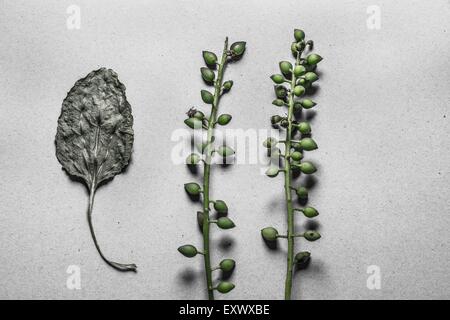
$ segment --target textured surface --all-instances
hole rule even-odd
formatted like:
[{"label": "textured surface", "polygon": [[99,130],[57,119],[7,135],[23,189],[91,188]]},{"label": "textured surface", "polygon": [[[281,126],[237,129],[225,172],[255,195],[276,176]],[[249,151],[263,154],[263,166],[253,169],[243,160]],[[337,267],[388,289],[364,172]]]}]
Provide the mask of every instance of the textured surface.
[{"label": "textured surface", "polygon": [[131,156],[133,141],[133,120],[130,106],[126,99],[124,85],[120,83],[115,72],[107,69],[103,68],[90,73],[84,78],[77,81],[64,100],[60,117],[59,116],[56,138],[56,155],[63,167],[69,174],[83,179],[89,187],[93,184],[94,190],[99,183],[115,176],[127,165]]},{"label": "textured surface", "polygon": [[[185,127],[183,121],[190,106],[205,108],[200,102],[202,50],[221,51],[225,34],[233,40],[247,40],[246,56],[227,70],[227,79],[234,80],[233,92],[223,98],[220,111],[234,115],[228,128],[268,129],[268,117],[274,113],[271,74],[277,72],[277,62],[289,58],[293,27],[303,27],[325,60],[321,61],[317,113],[311,124],[319,149],[307,155],[319,165],[316,186],[311,192],[311,204],[319,209],[321,241],[309,244],[299,242],[298,249],[309,249],[313,254],[310,268],[294,278],[294,297],[306,299],[450,298],[450,232],[450,122],[449,1],[440,0],[356,1],[314,0],[291,1],[229,0],[75,1],[81,8],[81,30],[66,29],[66,10],[74,1],[1,1],[0,6],[0,129],[0,263],[0,298],[193,298],[205,298],[201,259],[188,261],[175,250],[185,242],[200,243],[195,214],[199,205],[189,202],[182,185],[195,179],[184,166],[171,163],[173,130]],[[84,213],[87,195],[83,186],[70,180],[57,163],[54,144],[55,124],[68,89],[78,79],[103,66],[113,68],[127,87],[127,99],[133,107],[135,139],[132,163],[125,172],[98,190],[94,221],[104,251],[120,261],[134,261],[139,267],[138,273],[120,273],[105,265],[92,244]],[[226,298],[280,298],[283,294],[285,263],[284,243],[277,252],[266,249],[258,231],[269,224],[285,229],[282,181],[268,179],[257,164],[236,165],[213,171],[213,196],[226,201],[237,227],[229,232],[213,232],[214,261],[230,256],[238,262],[232,280],[237,286]],[[366,25],[368,5],[379,4],[381,11],[381,30],[369,30]],[[381,271],[381,291],[366,288],[367,266],[378,265]],[[81,290],[66,289],[67,269],[70,264],[81,268]],[[304,220],[299,219],[298,228],[303,228]]]}]

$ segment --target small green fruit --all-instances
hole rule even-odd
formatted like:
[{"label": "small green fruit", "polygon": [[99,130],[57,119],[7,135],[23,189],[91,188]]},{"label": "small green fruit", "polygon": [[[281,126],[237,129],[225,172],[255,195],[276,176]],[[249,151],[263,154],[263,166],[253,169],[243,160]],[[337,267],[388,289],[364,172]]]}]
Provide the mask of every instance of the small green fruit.
[{"label": "small green fruit", "polygon": [[298,124],[298,128],[301,133],[304,134],[309,134],[311,131],[311,127],[309,123],[307,122],[302,122]]},{"label": "small green fruit", "polygon": [[223,88],[225,91],[229,91],[232,87],[233,85],[233,81],[231,80],[227,80],[229,81],[225,81],[223,84]]},{"label": "small green fruit", "polygon": [[310,259],[311,254],[309,253],[311,252],[303,251],[305,252],[300,252],[295,255],[294,259],[294,263],[295,263],[300,266],[304,266]]},{"label": "small green fruit", "polygon": [[277,176],[279,172],[279,168],[275,167],[269,167],[266,171],[265,173],[267,176],[272,178]]},{"label": "small green fruit", "polygon": [[185,120],[184,123],[189,127],[193,129],[197,129],[202,128],[203,123],[202,122],[202,121],[196,118],[192,117]]},{"label": "small green fruit", "polygon": [[214,203],[214,208],[218,213],[225,214],[228,212],[228,208],[225,202],[221,200],[216,200]]},{"label": "small green fruit", "polygon": [[297,85],[296,87],[295,85],[294,92],[293,90],[295,96],[300,96],[304,94],[305,92],[305,88],[303,86],[299,85]]},{"label": "small green fruit", "polygon": [[261,230],[261,234],[264,239],[268,241],[274,241],[276,240],[278,236],[278,232],[275,228],[271,227],[267,227]]},{"label": "small green fruit", "polygon": [[273,100],[272,104],[279,107],[283,106],[285,103],[282,99],[276,99],[274,100]]},{"label": "small green fruit", "polygon": [[315,102],[310,99],[303,99],[301,102],[302,107],[306,109],[309,109],[315,106],[316,104]]},{"label": "small green fruit", "polygon": [[276,84],[280,84],[284,82],[284,77],[280,74],[275,74],[271,76],[271,78]]},{"label": "small green fruit", "polygon": [[306,60],[309,66],[310,65],[315,65],[320,62],[320,61],[324,59],[319,55],[317,54],[311,54],[307,56]]},{"label": "small green fruit", "polygon": [[204,60],[207,65],[211,66],[215,66],[215,65],[217,62],[217,56],[212,52],[207,51],[203,51],[202,53],[203,57]]},{"label": "small green fruit", "polygon": [[301,76],[306,73],[306,69],[305,67],[301,65],[297,65],[296,67],[295,65],[294,71],[294,75],[297,77]]},{"label": "small green fruit", "polygon": [[294,32],[294,37],[297,42],[299,42],[305,39],[305,34],[303,30],[299,29],[295,29]]},{"label": "small green fruit", "polygon": [[235,288],[235,285],[232,283],[224,281],[221,281],[218,285],[216,289],[220,292],[220,293],[225,294],[229,292]]},{"label": "small green fruit", "polygon": [[235,227],[235,225],[232,220],[227,217],[221,217],[217,220],[217,224],[219,228],[224,229],[230,229]]},{"label": "small green fruit", "polygon": [[283,119],[280,123],[280,126],[284,128],[287,128],[289,125],[289,121],[287,119]]},{"label": "small green fruit", "polygon": [[263,142],[263,146],[267,148],[271,148],[271,147],[275,146],[278,141],[278,140],[272,137],[269,137]]},{"label": "small green fruit", "polygon": [[283,119],[282,117],[278,115],[275,115],[271,117],[271,124],[274,125],[278,123]]},{"label": "small green fruit", "polygon": [[300,165],[300,169],[302,173],[307,174],[312,174],[317,171],[317,170],[313,164],[309,162],[302,162]]},{"label": "small green fruit", "polygon": [[300,144],[303,150],[310,151],[314,150],[318,148],[316,143],[315,142],[312,138],[304,138],[300,140]]},{"label": "small green fruit", "polygon": [[279,63],[280,71],[285,75],[290,75],[293,67],[291,63],[287,61],[282,61]]},{"label": "small green fruit", "polygon": [[308,192],[307,188],[301,186],[297,188],[296,192],[297,196],[301,199],[307,199],[308,197]]},{"label": "small green fruit", "polygon": [[246,42],[240,41],[241,42],[236,42],[231,45],[230,49],[236,56],[240,56],[244,53],[246,46]]},{"label": "small green fruit", "polygon": [[212,104],[214,100],[214,97],[209,91],[205,90],[201,90],[201,97],[204,103],[205,102],[207,104]]},{"label": "small green fruit", "polygon": [[321,238],[321,235],[316,231],[309,230],[304,233],[304,238],[309,241],[315,241]]},{"label": "small green fruit", "polygon": [[233,149],[227,146],[220,146],[218,150],[217,149],[218,154],[222,156],[223,157],[228,157],[234,154],[236,152]]},{"label": "small green fruit", "polygon": [[197,110],[197,112],[196,110],[192,117],[197,119],[202,120],[206,117],[205,116],[203,112]]},{"label": "small green fruit", "polygon": [[304,76],[306,80],[312,83],[313,82],[319,79],[318,78],[318,77],[316,73],[312,72],[307,72]]},{"label": "small green fruit", "polygon": [[186,164],[189,165],[197,165],[201,159],[201,158],[198,154],[194,153],[191,153],[186,159]]},{"label": "small green fruit", "polygon": [[223,114],[219,116],[217,122],[218,123],[221,125],[226,125],[231,121],[232,117],[231,115],[227,114]]},{"label": "small green fruit", "polygon": [[235,261],[232,259],[225,259],[221,261],[219,265],[221,270],[224,272],[230,272],[234,270],[235,266]]},{"label": "small green fruit", "polygon": [[202,77],[205,82],[210,83],[214,81],[215,77],[215,73],[210,69],[206,67],[204,67],[200,68],[200,69]]},{"label": "small green fruit", "polygon": [[199,184],[194,182],[192,182],[184,185],[184,188],[186,192],[190,195],[196,196],[200,194],[201,190],[201,188]]},{"label": "small green fruit", "polygon": [[297,44],[296,42],[292,42],[291,46],[291,50],[293,55],[296,56],[298,52]]},{"label": "small green fruit", "polygon": [[295,142],[291,144],[291,147],[298,151],[301,151],[302,149],[300,143]]},{"label": "small green fruit", "polygon": [[274,86],[275,93],[278,99],[284,99],[287,95],[287,88],[282,85],[278,85]]},{"label": "small green fruit", "polygon": [[299,101],[295,101],[293,106],[294,112],[299,112],[302,108],[301,102]]},{"label": "small green fruit", "polygon": [[311,218],[315,217],[320,214],[319,213],[315,208],[311,207],[308,206],[303,209],[303,213],[306,217]]},{"label": "small green fruit", "polygon": [[183,245],[178,248],[178,251],[186,257],[191,258],[197,255],[198,252],[196,248],[192,245]]},{"label": "small green fruit", "polygon": [[303,157],[302,153],[298,151],[295,151],[290,154],[291,159],[295,161],[300,161]]}]

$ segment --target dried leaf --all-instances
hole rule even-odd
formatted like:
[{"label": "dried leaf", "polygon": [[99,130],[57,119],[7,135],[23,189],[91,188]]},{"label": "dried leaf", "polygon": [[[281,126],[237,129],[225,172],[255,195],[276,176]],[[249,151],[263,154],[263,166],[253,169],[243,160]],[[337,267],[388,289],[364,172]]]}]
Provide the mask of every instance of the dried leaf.
[{"label": "dried leaf", "polygon": [[67,173],[84,181],[89,190],[88,220],[94,242],[101,257],[111,266],[122,271],[136,271],[136,266],[132,264],[122,264],[111,261],[105,258],[98,245],[92,225],[91,218],[95,192],[100,183],[109,181],[116,175],[122,172],[129,162],[131,156],[133,143],[133,120],[130,104],[126,101],[125,86],[119,81],[116,73],[110,69],[101,68],[90,73],[84,78],[77,81],[63,102],[56,135],[56,156]]}]

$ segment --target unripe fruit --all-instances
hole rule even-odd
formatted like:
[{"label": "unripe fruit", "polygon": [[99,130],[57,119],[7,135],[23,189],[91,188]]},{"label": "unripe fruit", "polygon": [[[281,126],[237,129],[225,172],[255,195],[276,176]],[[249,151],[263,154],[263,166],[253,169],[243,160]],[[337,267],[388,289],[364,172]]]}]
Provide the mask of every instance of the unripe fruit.
[{"label": "unripe fruit", "polygon": [[315,217],[320,214],[319,213],[315,208],[311,207],[306,207],[303,209],[303,213],[306,217],[311,218]]},{"label": "unripe fruit", "polygon": [[300,252],[295,255],[294,259],[294,263],[295,263],[300,266],[304,266],[310,259],[311,254],[309,253],[311,252],[303,251],[305,252]]},{"label": "unripe fruit", "polygon": [[310,82],[314,82],[314,81],[318,80],[318,77],[316,73],[312,72],[307,72],[304,76],[306,80]]},{"label": "unripe fruit", "polygon": [[267,169],[265,173],[267,176],[272,178],[277,176],[279,172],[279,168],[275,167],[271,167]]},{"label": "unripe fruit", "polygon": [[218,212],[222,214],[226,214],[228,212],[228,208],[225,202],[221,200],[216,200],[214,203],[214,209]]},{"label": "unripe fruit", "polygon": [[297,188],[296,192],[297,196],[301,199],[307,199],[308,197],[308,191],[305,187],[301,187],[301,186]]},{"label": "unripe fruit", "polygon": [[281,121],[283,119],[282,117],[278,115],[275,115],[271,117],[271,121],[272,125],[274,125]]},{"label": "unripe fruit", "polygon": [[231,45],[230,49],[236,56],[240,56],[244,53],[246,46],[246,42],[240,41],[241,42],[236,42]]},{"label": "unripe fruit", "polygon": [[225,259],[221,261],[219,265],[221,270],[224,272],[231,272],[235,267],[235,261],[232,259]]},{"label": "unripe fruit", "polygon": [[275,74],[271,76],[271,78],[276,84],[280,84],[284,82],[284,77],[280,74]]},{"label": "unripe fruit", "polygon": [[186,119],[184,122],[187,126],[193,129],[197,129],[202,128],[203,123],[202,122],[202,121],[196,118],[193,117]]},{"label": "unripe fruit", "polygon": [[194,182],[192,182],[184,185],[184,188],[186,192],[190,195],[191,195],[195,196],[200,194],[201,190],[201,188],[199,184]]},{"label": "unripe fruit", "polygon": [[321,238],[321,235],[316,231],[315,231],[309,230],[311,231],[306,231],[304,234],[304,238],[309,241],[315,241]]},{"label": "unripe fruit", "polygon": [[217,220],[217,224],[219,228],[224,229],[230,229],[235,227],[235,225],[232,220],[226,217],[221,217]]},{"label": "unripe fruit", "polygon": [[278,232],[275,228],[271,227],[267,227],[261,230],[261,234],[264,239],[268,241],[274,241],[276,240],[278,236]]},{"label": "unripe fruit", "polygon": [[317,171],[317,170],[313,164],[309,162],[302,162],[300,165],[300,169],[302,173],[307,174],[312,174]]},{"label": "unripe fruit", "polygon": [[315,106],[316,104],[315,102],[310,99],[303,99],[301,102],[302,107],[306,109],[309,109]]},{"label": "unripe fruit", "polygon": [[274,138],[272,137],[267,138],[263,143],[263,146],[267,148],[272,148],[270,147],[275,146],[278,141]]},{"label": "unripe fruit", "polygon": [[301,65],[296,65],[298,66],[295,66],[294,70],[294,74],[297,78],[298,77],[306,73],[306,69],[305,67]]},{"label": "unripe fruit", "polygon": [[192,117],[197,119],[202,120],[206,117],[205,116],[203,112],[197,110],[197,112],[196,110]]},{"label": "unripe fruit", "polygon": [[191,258],[197,255],[198,251],[197,250],[194,246],[190,245],[184,245],[180,247],[179,246],[178,251],[186,257]]},{"label": "unripe fruit", "polygon": [[223,157],[228,157],[234,154],[235,153],[233,149],[227,146],[220,146],[218,150],[217,149],[218,154],[222,156]]},{"label": "unripe fruit", "polygon": [[215,76],[214,72],[210,69],[206,67],[203,67],[200,69],[202,77],[205,82],[210,83],[214,81],[215,77]]},{"label": "unripe fruit", "polygon": [[223,84],[223,89],[227,91],[228,91],[232,88],[233,84],[233,81],[231,80],[227,80],[229,81],[225,81]]},{"label": "unripe fruit", "polygon": [[206,64],[210,66],[214,66],[217,62],[217,56],[212,52],[206,51],[204,51],[202,52],[203,58]]},{"label": "unripe fruit", "polygon": [[295,86],[294,91],[293,90],[295,96],[300,96],[304,94],[305,92],[305,88],[303,86],[299,85],[297,86]]},{"label": "unripe fruit", "polygon": [[201,90],[201,97],[204,103],[205,102],[207,104],[212,104],[214,100],[214,97],[209,91],[205,90]]},{"label": "unripe fruit", "polygon": [[283,106],[285,104],[283,100],[281,99],[277,99],[273,100],[272,104],[279,107]]},{"label": "unripe fruit", "polygon": [[290,62],[286,61],[282,61],[279,63],[280,71],[285,75],[290,75],[290,74],[292,70],[292,64]]},{"label": "unripe fruit", "polygon": [[287,95],[287,88],[281,85],[278,85],[274,86],[275,93],[278,99],[284,99]]},{"label": "unripe fruit", "polygon": [[220,293],[225,294],[229,292],[235,288],[235,285],[229,282],[223,281],[221,282],[220,282],[216,289],[220,292]]},{"label": "unripe fruit", "polygon": [[217,123],[221,125],[226,125],[231,121],[232,117],[231,115],[227,114],[223,114],[218,117]]},{"label": "unripe fruit", "polygon": [[316,143],[315,142],[312,138],[304,138],[300,140],[300,144],[303,150],[310,151],[314,150],[318,148]]},{"label": "unripe fruit", "polygon": [[297,42],[299,42],[303,40],[304,40],[305,36],[305,34],[303,30],[299,29],[295,29],[294,32],[294,37]]},{"label": "unripe fruit", "polygon": [[320,62],[320,61],[324,59],[319,55],[317,54],[311,54],[307,56],[306,60],[309,66],[310,65],[315,65]]},{"label": "unripe fruit", "polygon": [[301,133],[304,134],[309,134],[311,131],[311,127],[309,123],[307,122],[302,122],[298,124],[298,128]]},{"label": "unripe fruit", "polygon": [[198,154],[194,153],[191,153],[186,159],[186,164],[189,165],[197,165],[201,159],[201,158]]},{"label": "unripe fruit", "polygon": [[301,160],[303,157],[302,153],[298,151],[295,151],[290,154],[292,155],[290,155],[292,160],[297,161]]}]

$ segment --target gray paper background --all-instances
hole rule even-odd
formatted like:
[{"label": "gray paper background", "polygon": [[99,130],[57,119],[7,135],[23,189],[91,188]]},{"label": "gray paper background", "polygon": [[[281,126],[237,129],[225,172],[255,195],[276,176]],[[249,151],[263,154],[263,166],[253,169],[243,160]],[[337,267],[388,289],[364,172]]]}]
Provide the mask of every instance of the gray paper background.
[{"label": "gray paper background", "polygon": [[[294,297],[301,299],[413,299],[450,298],[450,241],[449,190],[450,166],[449,85],[450,74],[449,51],[450,2],[446,0],[422,1],[312,1],[235,1],[0,1],[0,206],[0,298],[77,299],[97,298],[102,299],[205,299],[202,258],[186,259],[175,250],[183,243],[202,244],[194,216],[198,206],[187,199],[182,184],[195,179],[184,166],[174,166],[171,161],[172,131],[182,128],[186,110],[193,105],[202,106],[199,92],[204,86],[197,70],[202,66],[201,50],[221,51],[226,34],[232,41],[247,40],[246,57],[227,69],[226,78],[235,80],[232,92],[223,98],[220,109],[234,116],[229,128],[268,129],[270,116],[278,111],[271,103],[274,94],[269,76],[278,71],[278,61],[289,59],[293,28],[303,28],[322,56],[320,89],[314,99],[319,103],[311,126],[320,149],[307,155],[318,164],[317,183],[309,198],[322,214],[316,219],[323,237],[317,242],[297,241],[297,248],[312,250],[312,265],[294,278]],[[120,273],[107,266],[96,253],[86,221],[87,193],[84,186],[69,179],[54,156],[54,137],[62,100],[75,81],[101,66],[114,69],[125,86],[135,119],[135,149],[129,170],[98,190],[93,220],[104,253],[115,261],[138,264],[138,273]],[[236,228],[228,231],[212,230],[215,263],[224,257],[232,257],[239,263],[232,279],[237,288],[219,299],[279,299],[283,297],[286,246],[280,242],[280,251],[269,251],[263,244],[258,230],[271,224],[284,231],[283,179],[270,179],[260,174],[261,164],[246,164],[213,171],[213,196],[227,200]],[[66,29],[66,8],[73,3],[81,8],[81,30]],[[381,10],[381,30],[371,30],[366,25],[368,5],[378,5]],[[366,285],[368,265],[381,267],[381,290],[369,290]],[[81,290],[69,290],[66,286],[69,265],[81,267]],[[298,230],[303,229],[305,220],[299,216]]]}]

